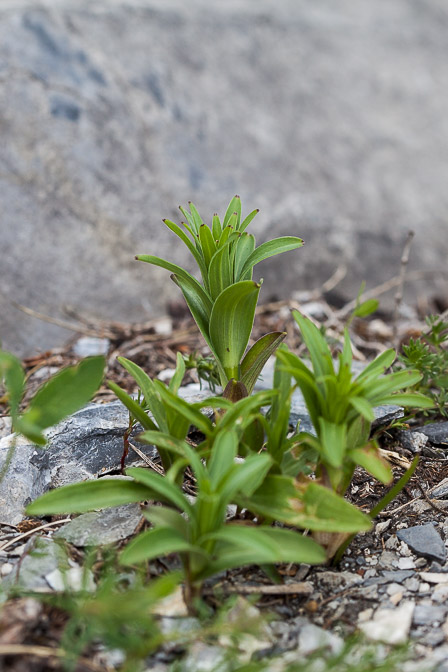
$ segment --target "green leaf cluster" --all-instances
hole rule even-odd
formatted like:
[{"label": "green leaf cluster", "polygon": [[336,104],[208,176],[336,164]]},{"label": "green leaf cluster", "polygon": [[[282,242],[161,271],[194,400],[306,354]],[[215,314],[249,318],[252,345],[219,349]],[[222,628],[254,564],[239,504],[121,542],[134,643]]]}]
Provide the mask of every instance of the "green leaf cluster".
[{"label": "green leaf cluster", "polygon": [[423,394],[427,395],[433,402],[434,408],[424,411],[428,415],[438,415],[448,418],[448,350],[446,346],[448,339],[448,322],[439,316],[428,316],[427,321],[427,331],[417,338],[410,338],[409,343],[402,346],[402,353],[399,357],[399,361],[407,370],[412,369],[417,370],[421,375],[421,379],[417,384],[417,389]]},{"label": "green leaf cluster", "polygon": [[138,255],[136,259],[164,268],[172,273],[171,278],[178,285],[199,328],[216,361],[220,381],[227,397],[234,399],[249,395],[265,363],[285,336],[279,331],[263,336],[245,353],[251,334],[256,307],[261,285],[252,280],[254,266],[267,258],[302,246],[304,242],[300,238],[289,236],[267,241],[256,248],[255,237],[245,231],[259,210],[255,210],[242,220],[240,198],[236,195],[231,201],[222,222],[216,213],[213,217],[211,227],[204,223],[195,206],[191,202],[189,209],[180,208],[186,220],[183,224],[184,229],[170,220],[163,220],[165,224],[186,245],[193,257],[201,274],[202,283],[186,270],[164,259],[151,255]]},{"label": "green leaf cluster", "polygon": [[395,360],[395,351],[387,350],[370,363],[359,375],[354,376],[352,370],[352,352],[349,336],[346,330],[343,350],[339,355],[339,366],[336,370],[330,350],[319,329],[307,318],[295,311],[294,316],[310,355],[311,369],[294,354],[283,349],[277,353],[286,371],[293,376],[304,397],[316,434],[301,433],[298,438],[304,447],[315,451],[317,472],[323,483],[339,493],[344,494],[351,480],[355,467],[360,465],[376,478],[385,483],[390,482],[392,474],[389,467],[381,457],[376,443],[369,440],[371,424],[374,419],[374,406],[394,404],[417,408],[427,408],[433,405],[428,398],[418,393],[402,392],[420,381],[421,374],[413,370],[384,374]]}]

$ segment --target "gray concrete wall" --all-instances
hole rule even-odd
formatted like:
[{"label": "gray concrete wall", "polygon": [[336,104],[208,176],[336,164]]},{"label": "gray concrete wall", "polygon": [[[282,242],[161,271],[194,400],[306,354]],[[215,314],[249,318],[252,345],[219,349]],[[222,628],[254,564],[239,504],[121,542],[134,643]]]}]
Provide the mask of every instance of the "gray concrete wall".
[{"label": "gray concrete wall", "polygon": [[0,336],[5,346],[20,354],[55,345],[70,336],[69,332],[25,316],[11,306],[11,299],[53,316],[61,316],[67,304],[88,315],[117,320],[144,320],[165,312],[166,299],[179,295],[164,271],[134,262],[134,253],[153,253],[191,266],[186,253],[160,222],[164,216],[178,220],[177,206],[192,199],[205,218],[222,211],[235,193],[240,193],[245,213],[258,206],[261,210],[251,229],[261,241],[274,235],[294,234],[305,238],[306,247],[257,268],[265,279],[262,298],[287,298],[293,291],[320,284],[344,261],[349,271],[339,290],[351,299],[364,278],[370,287],[396,274],[407,230],[417,231],[409,268],[434,270],[412,290],[417,293],[446,294],[447,278],[438,271],[446,268],[448,195],[448,6],[445,0],[318,0],[235,0],[227,3],[208,0],[57,0],[42,2],[0,0]]}]

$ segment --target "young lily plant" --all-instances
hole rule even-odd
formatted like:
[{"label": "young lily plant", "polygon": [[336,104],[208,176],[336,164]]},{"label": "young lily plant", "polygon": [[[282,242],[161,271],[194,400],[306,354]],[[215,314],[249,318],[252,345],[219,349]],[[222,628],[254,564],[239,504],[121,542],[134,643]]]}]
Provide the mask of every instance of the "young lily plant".
[{"label": "young lily plant", "polygon": [[[352,479],[356,466],[360,466],[383,483],[389,483],[392,479],[392,473],[388,464],[381,456],[377,443],[370,439],[371,425],[375,418],[374,407],[382,405],[394,404],[412,408],[430,408],[434,403],[421,393],[402,392],[419,382],[421,374],[413,370],[385,373],[396,357],[395,351],[390,349],[380,355],[354,378],[352,370],[352,350],[347,330],[343,350],[339,355],[339,366],[336,371],[329,347],[320,331],[309,319],[294,310],[294,316],[309,352],[312,369],[295,355],[285,349],[280,350],[277,355],[285,370],[294,377],[302,393],[316,433],[303,432],[299,434],[295,454],[300,460],[300,451],[314,451],[315,471],[318,483],[339,495],[344,495]],[[328,543],[329,555],[333,554],[342,540],[329,539]]]},{"label": "young lily plant", "polygon": [[[267,453],[250,455],[245,461],[236,461],[239,442],[237,429],[225,427],[214,435],[211,449],[204,451],[194,450],[184,441],[172,439],[159,432],[149,432],[152,441],[165,449],[169,448],[178,457],[164,476],[143,468],[130,468],[126,472],[133,480],[125,481],[104,478],[94,482],[90,481],[67,486],[47,493],[28,506],[27,513],[33,515],[79,512],[131,502],[147,500],[161,502],[162,506],[150,506],[143,514],[154,525],[151,529],[140,534],[128,544],[121,556],[121,563],[131,565],[173,553],[179,554],[183,566],[186,601],[192,609],[203,580],[220,571],[250,564],[270,565],[281,562],[303,562],[315,564],[325,561],[325,552],[315,541],[294,531],[270,526],[240,525],[226,522],[227,507],[243,492],[250,496],[262,483],[271,465],[271,458]],[[196,480],[197,493],[193,502],[183,492],[177,483],[177,475],[187,464],[191,466]]]},{"label": "young lily plant", "polygon": [[180,288],[193,317],[216,361],[224,396],[233,400],[249,395],[267,360],[284,338],[284,332],[274,332],[264,335],[245,353],[250,337],[261,284],[253,281],[253,269],[256,264],[272,256],[301,247],[304,243],[300,238],[289,236],[267,241],[256,248],[255,237],[245,231],[259,210],[254,210],[243,220],[241,216],[241,200],[236,196],[231,200],[222,223],[218,215],[214,214],[211,227],[204,223],[194,205],[190,202],[190,210],[180,208],[186,220],[183,224],[186,232],[178,225],[167,219],[163,220],[166,226],[178,236],[190,251],[200,271],[202,283],[184,269],[164,259],[150,255],[138,255],[136,259],[164,268],[172,273],[171,278]]}]

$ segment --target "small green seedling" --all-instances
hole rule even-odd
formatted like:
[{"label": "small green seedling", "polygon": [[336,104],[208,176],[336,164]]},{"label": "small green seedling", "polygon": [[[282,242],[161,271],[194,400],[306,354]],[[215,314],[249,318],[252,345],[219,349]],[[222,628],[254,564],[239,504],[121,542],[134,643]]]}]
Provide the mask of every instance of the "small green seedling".
[{"label": "small green seedling", "polygon": [[223,222],[215,214],[210,228],[204,223],[194,205],[190,202],[190,211],[180,208],[186,220],[183,224],[187,232],[170,220],[164,219],[165,225],[178,236],[191,252],[201,273],[202,283],[184,269],[168,261],[152,255],[137,255],[137,259],[169,270],[173,281],[180,287],[191,313],[197,324],[216,361],[220,380],[226,397],[235,400],[250,394],[265,363],[286,335],[281,332],[273,332],[262,337],[245,353],[251,334],[257,302],[261,285],[252,279],[253,269],[256,264],[270,257],[303,246],[303,241],[296,237],[281,237],[264,243],[256,248],[254,235],[246,233],[246,229],[259,210],[255,210],[242,221],[240,197],[235,196],[229,204]]},{"label": "small green seedling", "polygon": [[418,370],[422,377],[417,386],[418,390],[434,401],[434,408],[425,412],[425,414],[432,415],[438,414],[443,417],[448,418],[448,323],[439,316],[432,315],[426,319],[428,330],[420,338],[411,338],[408,345],[402,345],[403,354],[398,359],[405,368]]}]

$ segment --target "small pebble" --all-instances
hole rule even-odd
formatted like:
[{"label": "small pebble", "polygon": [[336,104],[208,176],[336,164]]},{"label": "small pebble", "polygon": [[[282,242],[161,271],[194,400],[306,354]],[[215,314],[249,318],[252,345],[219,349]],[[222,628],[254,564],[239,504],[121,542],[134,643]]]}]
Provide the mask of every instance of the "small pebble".
[{"label": "small pebble", "polygon": [[412,554],[410,548],[409,550],[409,546],[404,542],[402,540],[398,549],[399,554],[403,557],[411,557]]},{"label": "small pebble", "polygon": [[436,585],[431,596],[433,601],[440,603],[442,603],[448,600],[448,584],[438,584],[440,585]]},{"label": "small pebble", "polygon": [[13,566],[11,563],[7,562],[3,564],[0,569],[0,574],[3,578],[4,577],[8,575],[12,572],[13,568]]},{"label": "small pebble", "polygon": [[396,535],[391,535],[385,542],[385,548],[388,550],[394,550],[396,549],[398,545],[398,541]]},{"label": "small pebble", "polygon": [[427,583],[421,583],[418,591],[420,594],[428,592],[430,589],[430,585]]},{"label": "small pebble", "polygon": [[396,583],[392,583],[387,586],[387,594],[391,596],[397,593],[399,593],[403,590],[401,585]]},{"label": "small pebble", "polygon": [[400,591],[390,596],[389,601],[395,606],[402,600],[403,596],[403,591]]},{"label": "small pebble", "polygon": [[399,557],[397,565],[399,569],[413,569],[416,567],[415,562],[412,557]]},{"label": "small pebble", "polygon": [[405,580],[403,585],[404,585],[406,589],[412,592],[417,592],[419,589],[420,583],[417,578],[412,577],[410,578]]}]

